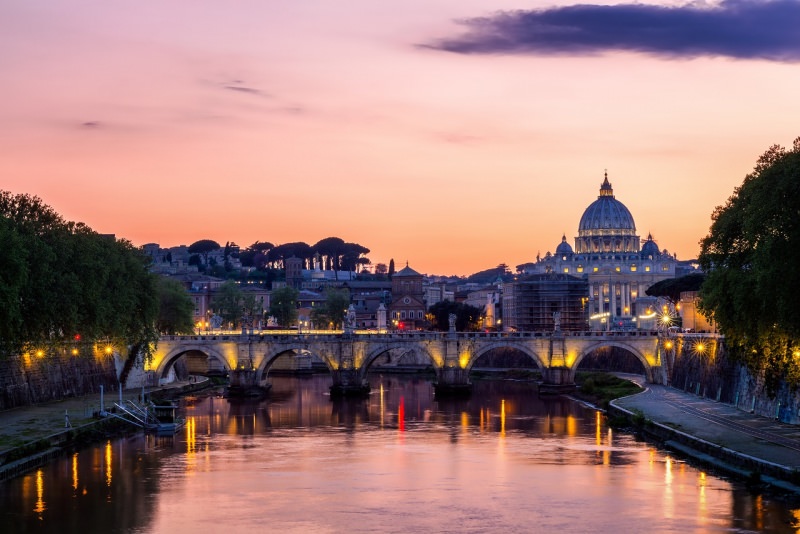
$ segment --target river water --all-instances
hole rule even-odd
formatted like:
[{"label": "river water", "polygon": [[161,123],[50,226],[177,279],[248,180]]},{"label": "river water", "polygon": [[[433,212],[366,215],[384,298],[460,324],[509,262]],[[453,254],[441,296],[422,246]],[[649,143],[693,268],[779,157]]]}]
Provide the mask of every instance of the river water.
[{"label": "river water", "polygon": [[274,377],[271,397],[262,401],[232,401],[213,394],[182,400],[187,426],[173,437],[136,436],[104,442],[64,458],[25,476],[0,484],[0,533],[199,533],[282,532],[313,533],[366,532],[798,532],[799,506],[751,493],[742,486],[696,468],[625,433],[610,429],[600,413],[564,398],[539,398],[527,382],[478,381],[471,399],[436,401],[430,381],[423,378],[375,375],[370,399],[332,401],[327,394],[330,377]]}]

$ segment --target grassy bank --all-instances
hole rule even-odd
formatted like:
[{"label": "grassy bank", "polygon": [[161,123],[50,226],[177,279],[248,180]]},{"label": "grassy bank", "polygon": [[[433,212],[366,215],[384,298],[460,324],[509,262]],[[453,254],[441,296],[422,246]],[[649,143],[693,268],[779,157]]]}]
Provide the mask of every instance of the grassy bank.
[{"label": "grassy bank", "polygon": [[578,389],[571,395],[577,398],[606,410],[611,400],[622,397],[642,392],[643,388],[628,380],[620,378],[612,374],[601,372],[578,372],[576,375],[576,382]]}]

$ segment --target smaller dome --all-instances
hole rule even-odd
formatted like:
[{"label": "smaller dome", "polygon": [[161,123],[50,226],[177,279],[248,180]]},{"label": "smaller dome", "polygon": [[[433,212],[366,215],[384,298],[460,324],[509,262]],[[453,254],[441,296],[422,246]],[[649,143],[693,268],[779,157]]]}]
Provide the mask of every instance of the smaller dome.
[{"label": "smaller dome", "polygon": [[651,234],[648,234],[647,239],[643,245],[642,244],[641,255],[644,259],[649,257],[654,258],[660,255],[660,252],[658,246],[653,239]]},{"label": "smaller dome", "polygon": [[562,235],[562,241],[556,248],[556,255],[569,255],[573,254],[573,250],[569,243],[568,243],[565,235]]}]

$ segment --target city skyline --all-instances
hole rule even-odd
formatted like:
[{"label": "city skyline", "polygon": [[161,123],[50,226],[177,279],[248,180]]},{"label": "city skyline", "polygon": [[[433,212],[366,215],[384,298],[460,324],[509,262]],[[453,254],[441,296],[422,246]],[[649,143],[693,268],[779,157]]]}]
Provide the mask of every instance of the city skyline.
[{"label": "city skyline", "polygon": [[247,247],[255,241],[310,243],[333,235],[369,247],[372,263],[408,263],[420,273],[467,275],[505,262],[511,269],[555,249],[564,234],[573,244],[582,212],[595,200],[606,169],[615,194],[633,215],[639,236],[649,235],[681,260],[696,258],[715,207],[724,203],[771,144],[790,145],[796,136],[799,44],[794,30],[800,23],[800,4],[791,0],[730,0],[700,5],[669,1],[601,6],[564,1],[411,1],[378,5],[360,0],[341,5],[317,0],[289,5],[276,2],[171,2],[168,6],[124,0],[110,4],[75,0],[40,6],[15,0],[0,5],[0,45],[9,52],[0,59],[7,81],[0,107],[3,124],[0,165],[6,191],[36,195],[63,216],[140,245],[155,242],[166,248],[205,239]]}]

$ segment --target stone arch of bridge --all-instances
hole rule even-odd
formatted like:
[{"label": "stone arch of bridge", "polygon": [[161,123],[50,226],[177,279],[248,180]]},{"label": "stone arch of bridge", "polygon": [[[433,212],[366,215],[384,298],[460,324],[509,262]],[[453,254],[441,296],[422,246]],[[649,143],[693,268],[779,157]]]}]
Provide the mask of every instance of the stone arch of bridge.
[{"label": "stone arch of bridge", "polygon": [[206,345],[196,345],[190,344],[188,345],[180,345],[169,350],[158,362],[155,371],[156,375],[159,379],[164,378],[172,366],[180,357],[189,352],[198,352],[203,354],[208,358],[213,358],[220,362],[228,372],[231,368],[230,364],[224,356],[213,348]]},{"label": "stone arch of bridge", "polygon": [[405,350],[418,350],[424,354],[431,362],[436,372],[442,367],[444,361],[438,361],[424,345],[420,344],[409,345],[408,343],[386,343],[370,350],[364,360],[360,368],[362,377],[365,377],[371,365],[382,355],[392,350],[400,349]]},{"label": "stone arch of bridge", "polygon": [[322,351],[315,351],[304,345],[297,345],[295,346],[285,346],[276,348],[264,354],[263,358],[257,369],[256,377],[259,382],[266,380],[269,370],[275,360],[288,353],[300,354],[304,353],[316,355],[323,361],[331,372],[334,368],[329,357]]},{"label": "stone arch of bridge", "polygon": [[653,372],[650,364],[643,353],[636,347],[626,343],[614,341],[601,341],[582,347],[570,370],[571,378],[574,381],[576,371],[579,365],[584,358],[596,350],[607,347],[614,347],[623,349],[634,355],[642,364],[644,368],[647,382],[653,382]]},{"label": "stone arch of bridge", "polygon": [[503,348],[510,348],[518,350],[526,355],[538,366],[540,370],[546,367],[541,357],[527,344],[523,342],[519,342],[504,340],[499,340],[486,344],[481,344],[480,348],[471,356],[466,366],[466,370],[470,371],[477,360],[491,350]]}]

